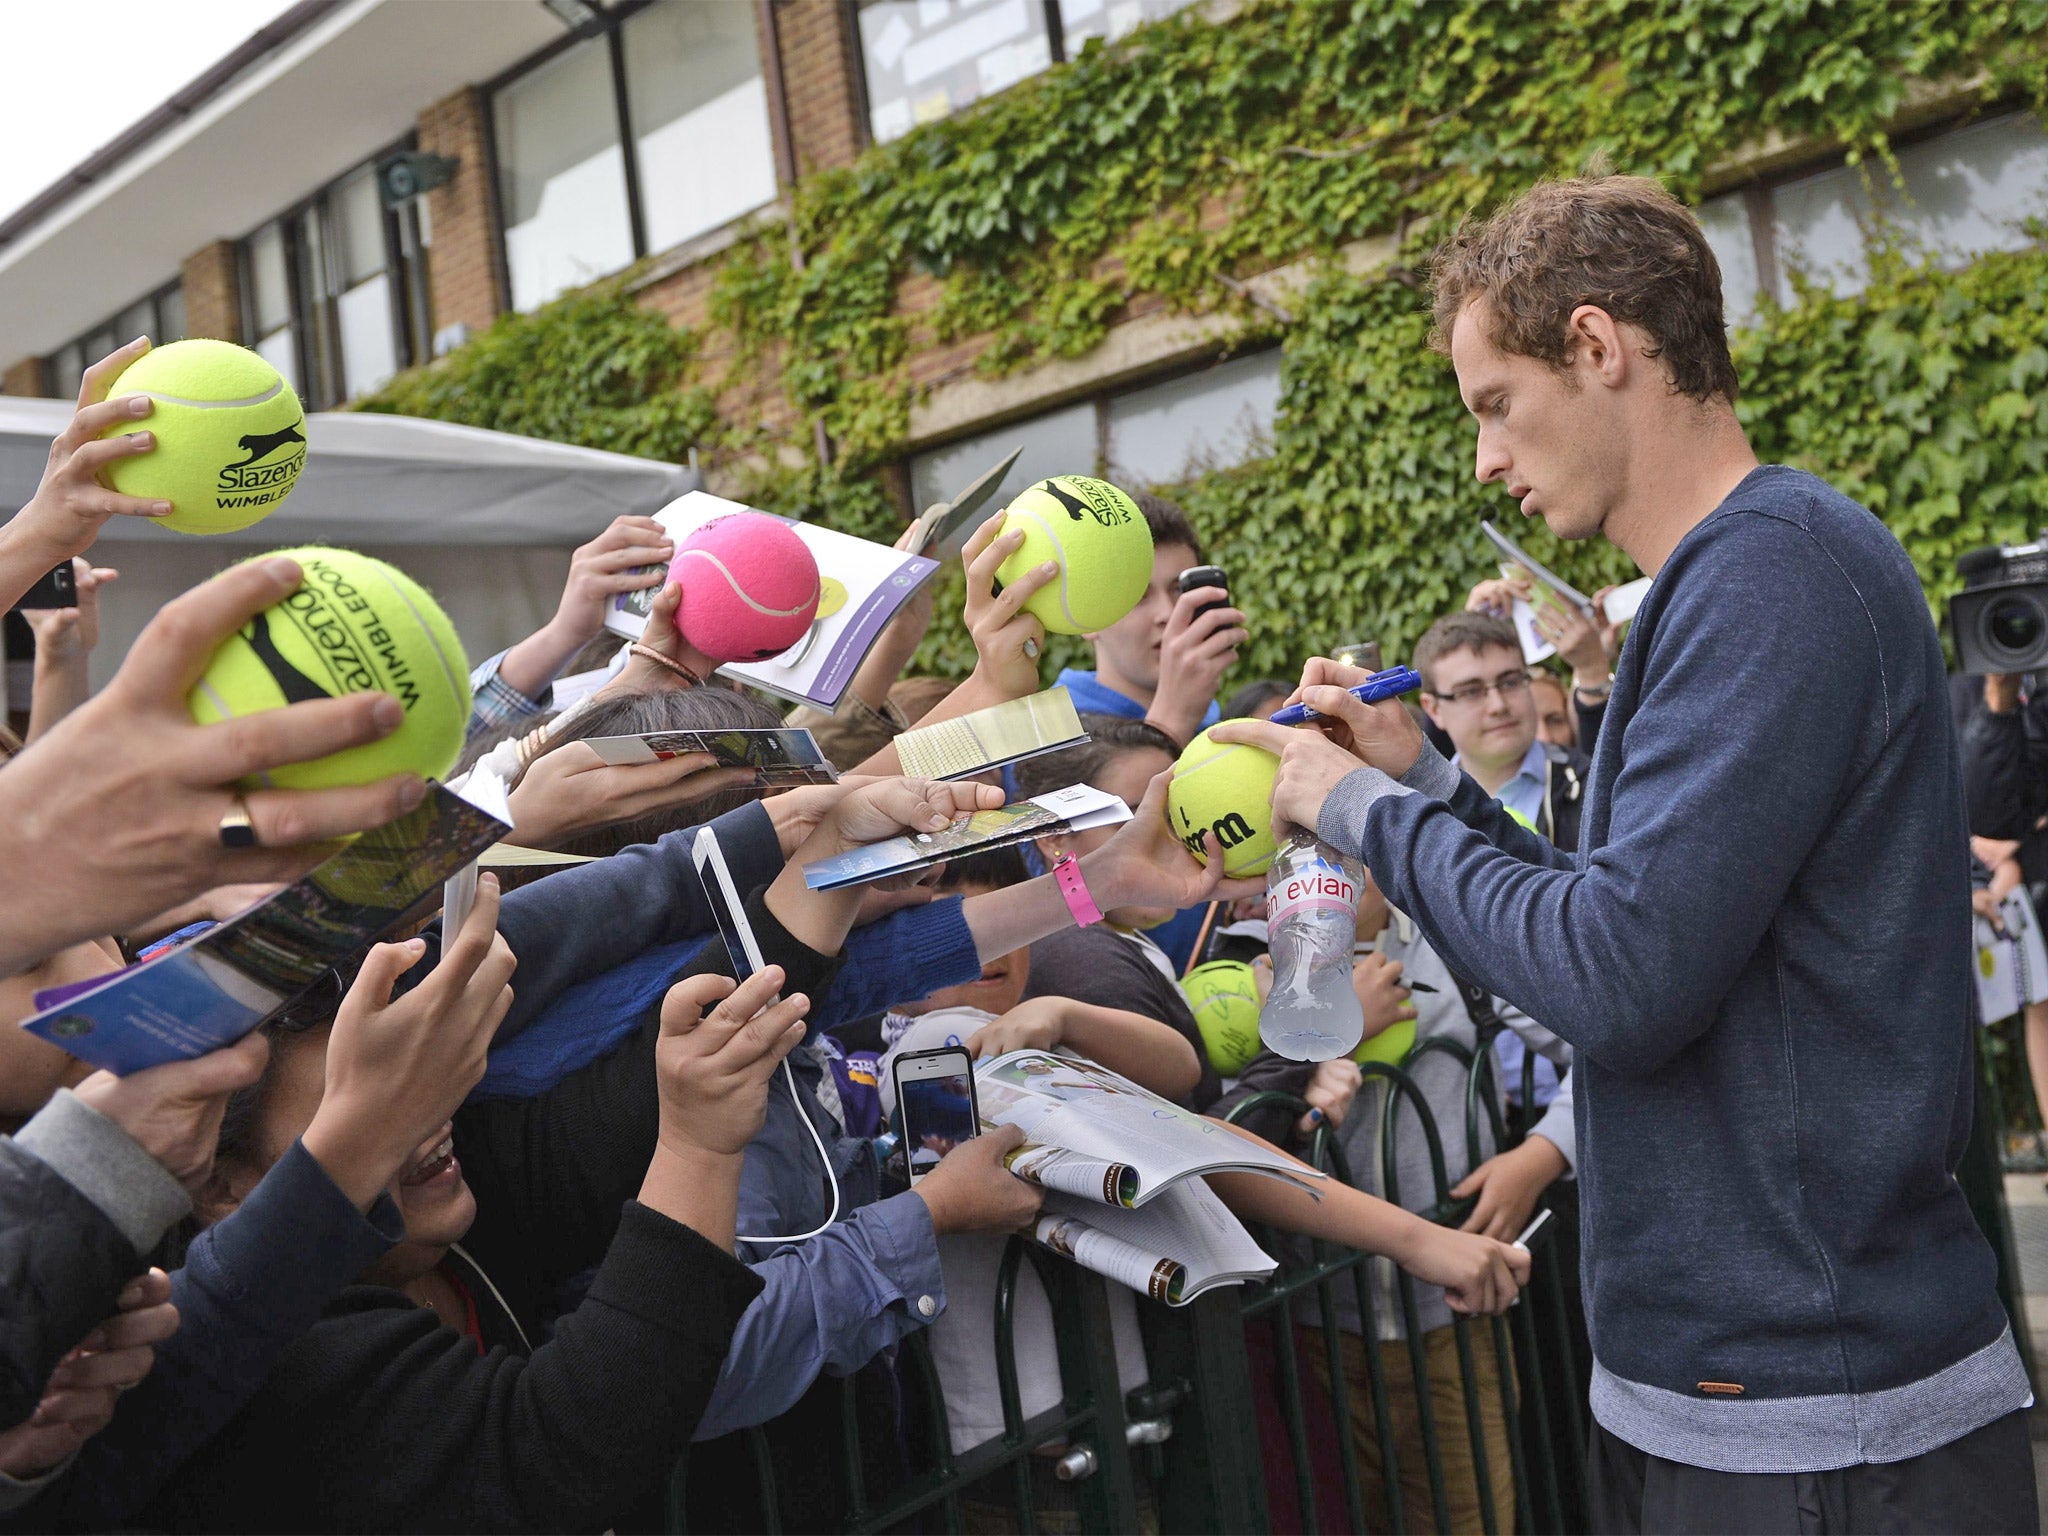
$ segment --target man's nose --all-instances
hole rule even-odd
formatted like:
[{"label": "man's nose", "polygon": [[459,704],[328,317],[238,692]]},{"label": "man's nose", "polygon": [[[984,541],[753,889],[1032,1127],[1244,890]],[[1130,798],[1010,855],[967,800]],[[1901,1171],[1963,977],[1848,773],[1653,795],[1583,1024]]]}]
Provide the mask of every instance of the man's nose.
[{"label": "man's nose", "polygon": [[1505,479],[1511,462],[1509,456],[1490,430],[1482,428],[1478,434],[1475,467],[1475,475],[1479,482],[1486,483]]}]

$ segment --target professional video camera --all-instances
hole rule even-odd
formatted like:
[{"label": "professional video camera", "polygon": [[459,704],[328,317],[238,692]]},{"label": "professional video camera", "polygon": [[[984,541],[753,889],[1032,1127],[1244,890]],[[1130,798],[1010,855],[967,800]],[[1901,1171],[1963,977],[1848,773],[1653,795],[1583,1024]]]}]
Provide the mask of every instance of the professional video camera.
[{"label": "professional video camera", "polygon": [[1966,588],[1951,599],[1949,617],[1960,669],[1967,674],[2016,674],[2048,669],[2048,531],[2037,542],[2023,545],[1986,547],[1967,552],[1957,559],[1957,570]]}]

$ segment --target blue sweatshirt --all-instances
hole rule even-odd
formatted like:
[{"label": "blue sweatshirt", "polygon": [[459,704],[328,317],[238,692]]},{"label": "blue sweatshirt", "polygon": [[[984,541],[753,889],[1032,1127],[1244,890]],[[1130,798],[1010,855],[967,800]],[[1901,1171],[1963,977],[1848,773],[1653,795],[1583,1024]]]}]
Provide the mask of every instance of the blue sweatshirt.
[{"label": "blue sweatshirt", "polygon": [[1755,470],[1676,549],[1656,578],[1623,648],[1587,791],[1578,855],[1557,854],[1430,749],[1399,784],[1371,768],[1349,774],[1323,805],[1319,834],[1360,854],[1393,904],[1411,915],[1454,968],[1547,1022],[1577,1048],[1577,1131],[1595,1417],[1615,1435],[1656,1456],[1717,1470],[1777,1474],[1899,1460],[1933,1450],[2031,1401],[2027,1381],[1994,1286],[1994,1261],[1953,1177],[1974,1112],[1968,856],[1956,746],[1937,639],[1914,567],[1878,519],[1808,474],[1772,465]]}]

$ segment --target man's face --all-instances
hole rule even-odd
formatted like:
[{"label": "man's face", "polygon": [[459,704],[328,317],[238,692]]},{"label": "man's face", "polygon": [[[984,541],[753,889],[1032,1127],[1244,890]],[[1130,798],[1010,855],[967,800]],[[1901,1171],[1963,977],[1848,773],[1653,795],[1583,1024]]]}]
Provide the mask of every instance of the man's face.
[{"label": "man's face", "polygon": [[1422,700],[1425,710],[1450,737],[1462,758],[1471,763],[1506,764],[1524,757],[1536,736],[1537,714],[1521,652],[1496,645],[1482,650],[1460,649],[1438,658],[1432,665],[1430,685]]},{"label": "man's face", "polygon": [[1177,581],[1181,572],[1199,563],[1192,548],[1176,543],[1156,547],[1150,581],[1143,598],[1132,611],[1109,628],[1088,636],[1096,648],[1099,667],[1105,665],[1128,682],[1153,690],[1159,686],[1161,645],[1169,617],[1178,598]]},{"label": "man's face", "polygon": [[1451,355],[1463,400],[1479,426],[1475,470],[1481,483],[1499,481],[1520,504],[1523,516],[1540,516],[1561,539],[1584,539],[1598,534],[1626,488],[1626,425],[1609,390],[1600,386],[1579,358],[1563,373],[1536,359],[1499,350],[1487,333],[1484,299],[1470,302],[1453,324]]},{"label": "man's face", "polygon": [[1576,720],[1562,684],[1548,674],[1535,675],[1531,684],[1537,721],[1537,738],[1548,744],[1569,748],[1577,747]]}]

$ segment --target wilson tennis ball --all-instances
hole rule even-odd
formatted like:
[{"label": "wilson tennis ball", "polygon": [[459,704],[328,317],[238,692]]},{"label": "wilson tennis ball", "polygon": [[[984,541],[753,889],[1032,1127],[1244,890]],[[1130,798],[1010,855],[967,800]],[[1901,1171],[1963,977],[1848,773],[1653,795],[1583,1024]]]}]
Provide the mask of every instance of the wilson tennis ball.
[{"label": "wilson tennis ball", "polygon": [[692,647],[717,662],[765,660],[786,651],[803,636],[818,612],[822,586],[815,558],[789,522],[762,513],[744,512],[715,517],[681,540],[670,566],[670,578],[683,586],[677,621],[682,637]]},{"label": "wilson tennis ball", "polygon": [[426,589],[387,563],[353,551],[303,546],[274,552],[299,562],[305,577],[299,589],[255,617],[219,648],[187,700],[195,721],[211,723],[303,701],[373,690],[389,693],[403,704],[406,718],[390,736],[309,762],[284,766],[252,778],[245,787],[309,788],[365,783],[401,771],[439,779],[454,765],[463,745],[471,701],[466,658],[451,622]]},{"label": "wilson tennis ball", "polygon": [[1143,597],[1151,579],[1153,556],[1151,534],[1140,511],[1128,495],[1103,479],[1068,474],[1041,481],[1019,494],[1007,507],[1003,533],[1024,530],[1024,544],[998,567],[997,579],[1009,585],[1048,560],[1057,563],[1060,574],[1028,599],[1025,606],[1052,633],[1079,635],[1105,630],[1129,613]]},{"label": "wilson tennis ball", "polygon": [[157,445],[149,452],[115,461],[105,472],[108,485],[124,495],[171,501],[174,511],[157,522],[179,532],[206,536],[247,528],[272,513],[293,488],[305,463],[304,419],[298,396],[273,366],[253,351],[220,340],[192,339],[156,347],[132,363],[111,386],[108,399],[141,393],[155,401],[152,413],[140,422],[127,421],[106,430],[104,438],[146,429],[155,435]]},{"label": "wilson tennis ball", "polygon": [[1260,1050],[1259,1026],[1261,1004],[1252,966],[1240,961],[1215,961],[1193,968],[1180,982],[1204,1042],[1210,1062],[1218,1074],[1226,1077],[1238,1075]]},{"label": "wilson tennis ball", "polygon": [[1396,1022],[1378,1034],[1362,1042],[1353,1053],[1353,1060],[1360,1063],[1376,1061],[1398,1066],[1415,1044],[1416,1024],[1415,1019],[1404,1019]]},{"label": "wilson tennis ball", "polygon": [[1232,878],[1265,874],[1277,850],[1272,825],[1271,798],[1280,758],[1261,748],[1215,742],[1205,729],[1191,741],[1177,762],[1168,792],[1168,816],[1172,829],[1200,862],[1207,863],[1202,834],[1213,831],[1224,852],[1225,873]]}]

